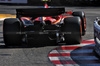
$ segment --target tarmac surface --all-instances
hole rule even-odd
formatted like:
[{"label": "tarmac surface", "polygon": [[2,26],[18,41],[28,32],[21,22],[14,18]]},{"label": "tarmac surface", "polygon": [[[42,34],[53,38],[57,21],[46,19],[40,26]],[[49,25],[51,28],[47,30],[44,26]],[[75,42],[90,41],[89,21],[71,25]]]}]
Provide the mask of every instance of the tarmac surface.
[{"label": "tarmac surface", "polygon": [[[55,65],[51,62],[50,61],[48,57],[49,53],[54,49],[62,45],[55,46],[51,44],[52,45],[46,45],[38,47],[27,48],[25,47],[16,47],[6,48],[3,40],[3,32],[2,28],[3,30],[2,26],[3,28],[2,24],[3,26],[3,21],[0,21],[0,59],[1,57],[0,62],[0,66],[53,66]],[[93,33],[94,35],[93,31],[93,27],[94,19],[95,21],[96,17],[100,17],[100,7],[66,7],[66,11],[74,10],[77,11],[84,11],[86,15],[87,30],[86,34],[83,38],[83,40],[86,40],[93,39]],[[16,14],[16,10],[14,9],[21,8],[38,8],[35,6],[18,6],[4,5],[0,5],[0,14],[5,14],[3,15],[9,14],[14,15]]]}]

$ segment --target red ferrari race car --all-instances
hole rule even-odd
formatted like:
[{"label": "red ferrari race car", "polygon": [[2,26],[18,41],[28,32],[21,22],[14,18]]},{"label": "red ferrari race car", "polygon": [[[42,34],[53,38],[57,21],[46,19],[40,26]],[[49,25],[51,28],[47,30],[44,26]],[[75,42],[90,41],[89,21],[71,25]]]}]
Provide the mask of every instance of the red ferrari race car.
[{"label": "red ferrari race car", "polygon": [[72,11],[65,12],[65,8],[48,8],[47,4],[45,4],[45,8],[37,8],[29,9],[31,8],[25,9],[17,9],[16,12],[17,10],[16,16],[17,14],[17,18],[8,18],[4,20],[3,25],[3,31],[4,41],[6,46],[18,46],[24,43],[29,44],[30,41],[29,40],[33,41],[33,44],[42,44],[46,43],[49,44],[53,43],[51,44],[56,44],[60,42],[65,42],[66,44],[68,43],[73,44],[80,43],[82,39],[82,36],[84,36],[86,31],[86,24],[85,17],[85,13],[80,11],[76,11],[72,12]]}]

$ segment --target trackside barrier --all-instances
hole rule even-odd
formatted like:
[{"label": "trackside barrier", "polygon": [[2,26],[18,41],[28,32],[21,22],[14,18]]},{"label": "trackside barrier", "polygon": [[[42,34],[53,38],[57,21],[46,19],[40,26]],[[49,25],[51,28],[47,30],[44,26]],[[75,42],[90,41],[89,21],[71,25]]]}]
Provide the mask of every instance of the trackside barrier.
[{"label": "trackside barrier", "polygon": [[27,0],[0,0],[0,3],[27,3]]},{"label": "trackside barrier", "polygon": [[[100,4],[100,0],[50,0],[52,1],[48,3],[51,5],[52,5],[56,6],[54,5],[66,6],[71,5],[69,6],[74,5],[79,5],[83,6],[92,5],[99,5]],[[43,3],[41,3],[41,0],[28,0],[28,4],[31,5],[43,5]]]},{"label": "trackside barrier", "polygon": [[95,49],[96,53],[100,56],[100,47],[99,49],[100,45],[100,20],[98,21],[99,20],[95,20],[94,23],[94,38],[96,45],[95,44]]},{"label": "trackside barrier", "polygon": [[[100,4],[100,0],[51,0],[51,2],[48,2],[49,5],[54,6],[76,6],[74,5],[79,6],[80,5],[81,6],[94,5],[99,5]],[[44,4],[45,3],[40,1],[42,0],[0,0],[0,4],[4,3],[2,4],[6,3],[4,4],[23,4],[30,5],[39,6],[43,6]]]}]

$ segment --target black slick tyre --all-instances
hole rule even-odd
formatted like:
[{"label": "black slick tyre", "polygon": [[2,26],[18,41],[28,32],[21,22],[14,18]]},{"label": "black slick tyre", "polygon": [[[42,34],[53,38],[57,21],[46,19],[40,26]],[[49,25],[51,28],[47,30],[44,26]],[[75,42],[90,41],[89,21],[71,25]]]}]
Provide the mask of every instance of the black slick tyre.
[{"label": "black slick tyre", "polygon": [[21,25],[20,21],[16,18],[7,18],[9,19],[5,19],[3,23],[3,33],[4,41],[6,46],[18,46],[22,44],[22,40],[21,29]]},{"label": "black slick tyre", "polygon": [[67,44],[80,44],[81,42],[81,31],[82,33],[81,28],[82,30],[81,26],[81,22],[80,17],[68,17],[64,19],[64,24],[62,26],[61,30],[64,34],[65,42]]},{"label": "black slick tyre", "polygon": [[74,16],[79,16],[81,18],[82,24],[82,35],[83,37],[86,33],[86,22],[85,13],[80,11],[76,11],[71,14]]}]

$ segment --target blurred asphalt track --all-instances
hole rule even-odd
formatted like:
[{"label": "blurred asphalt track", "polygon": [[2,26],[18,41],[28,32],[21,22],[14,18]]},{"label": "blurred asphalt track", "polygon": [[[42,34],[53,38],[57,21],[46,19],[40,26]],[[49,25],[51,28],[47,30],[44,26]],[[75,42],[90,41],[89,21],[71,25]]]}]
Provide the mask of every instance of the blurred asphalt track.
[{"label": "blurred asphalt track", "polygon": [[[11,48],[5,48],[3,38],[3,33],[2,29],[3,21],[0,21],[0,59],[1,57],[0,62],[0,66],[55,66],[49,61],[48,56],[49,52],[53,49],[59,46],[53,46],[52,44],[47,46],[46,45],[38,47],[27,48],[23,47]],[[100,7],[66,7],[66,11],[74,10],[79,11],[84,11],[86,14],[87,30],[86,34],[87,33],[83,38],[83,40],[93,39],[93,24],[96,17],[100,17]],[[3,13],[4,17],[8,18],[10,14],[10,17],[15,17],[16,11],[16,9],[21,8],[38,8],[35,6],[18,6],[4,5],[0,5],[0,12],[1,16],[0,14],[0,19],[3,18],[2,15]],[[9,14],[8,16],[5,14]],[[12,16],[13,15],[15,16]]]}]

